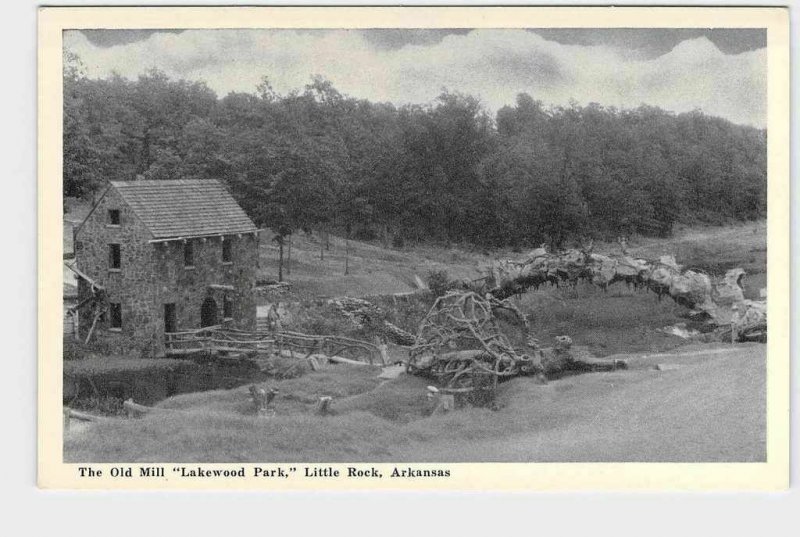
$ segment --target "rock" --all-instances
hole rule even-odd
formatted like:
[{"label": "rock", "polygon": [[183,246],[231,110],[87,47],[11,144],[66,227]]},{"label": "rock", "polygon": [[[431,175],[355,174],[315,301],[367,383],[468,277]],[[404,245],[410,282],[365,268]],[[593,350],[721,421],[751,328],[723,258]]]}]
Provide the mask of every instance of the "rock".
[{"label": "rock", "polygon": [[712,289],[711,282],[708,276],[688,269],[685,273],[676,275],[672,279],[669,290],[670,295],[675,298],[684,298],[691,305],[701,304],[710,300]]},{"label": "rock", "polygon": [[685,339],[689,339],[695,336],[699,335],[699,331],[687,329],[686,324],[684,323],[680,323],[662,330],[669,335],[673,335]]},{"label": "rock", "polygon": [[528,259],[532,261],[541,258],[548,256],[545,246],[541,246],[533,250],[528,254]]},{"label": "rock", "polygon": [[680,272],[682,267],[676,261],[675,257],[671,255],[664,255],[659,258],[659,263],[675,272]]},{"label": "rock", "polygon": [[388,380],[396,379],[399,376],[405,373],[405,366],[401,365],[394,365],[392,366],[384,367],[381,373],[378,377],[379,379]]},{"label": "rock", "polygon": [[733,312],[731,320],[732,327],[736,332],[736,334],[740,336],[746,332],[757,328],[765,330],[767,322],[767,306],[766,301],[758,301],[745,300],[736,304],[732,308]]},{"label": "rock", "polygon": [[744,270],[740,268],[735,268],[727,271],[723,281],[716,285],[714,289],[715,294],[714,299],[717,304],[723,306],[729,306],[733,304],[738,303],[744,300],[743,291],[741,284],[742,280],[746,274]]},{"label": "rock", "polygon": [[617,268],[618,262],[610,257],[598,254],[591,254],[589,258],[591,262],[592,281],[594,284],[603,286],[609,284],[617,273]]},{"label": "rock", "polygon": [[679,274],[670,268],[663,266],[659,266],[653,270],[650,279],[657,284],[667,289],[671,287],[673,278]]}]

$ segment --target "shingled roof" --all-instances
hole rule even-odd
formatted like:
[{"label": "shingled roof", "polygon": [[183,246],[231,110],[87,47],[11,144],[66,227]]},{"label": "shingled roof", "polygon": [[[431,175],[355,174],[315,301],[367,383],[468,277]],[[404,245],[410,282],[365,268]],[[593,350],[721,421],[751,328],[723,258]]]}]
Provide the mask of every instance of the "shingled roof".
[{"label": "shingled roof", "polygon": [[137,181],[111,181],[112,185],[151,232],[154,239],[185,238],[214,235],[255,232],[257,228],[220,182],[215,180],[139,180]]}]

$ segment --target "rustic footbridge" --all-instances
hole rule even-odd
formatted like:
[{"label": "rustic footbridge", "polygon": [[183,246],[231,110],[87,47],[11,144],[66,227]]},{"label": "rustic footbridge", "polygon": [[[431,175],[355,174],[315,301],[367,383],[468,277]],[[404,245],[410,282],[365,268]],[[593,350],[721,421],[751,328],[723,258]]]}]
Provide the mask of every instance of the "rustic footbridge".
[{"label": "rustic footbridge", "polygon": [[297,358],[307,358],[317,355],[325,356],[334,361],[357,362],[373,365],[386,365],[385,354],[378,345],[361,340],[331,335],[312,335],[290,331],[245,331],[219,326],[213,326],[195,330],[165,333],[166,355],[171,356],[202,354],[239,353]]}]

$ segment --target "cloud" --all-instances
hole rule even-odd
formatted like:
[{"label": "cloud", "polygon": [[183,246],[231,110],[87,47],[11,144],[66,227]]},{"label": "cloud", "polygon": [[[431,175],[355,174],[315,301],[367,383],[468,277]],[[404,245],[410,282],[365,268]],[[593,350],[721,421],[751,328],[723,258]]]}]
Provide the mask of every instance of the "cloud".
[{"label": "cloud", "polygon": [[[766,125],[766,48],[735,54],[724,54],[706,36],[686,40],[656,58],[642,58],[608,45],[563,44],[523,30],[482,30],[409,38],[400,46],[380,46],[374,30],[367,32],[351,30],[189,30],[178,33],[155,33],[137,42],[101,47],[88,40],[84,34],[76,31],[65,32],[64,45],[83,58],[90,76],[106,76],[113,71],[132,79],[153,66],[176,78],[203,80],[222,96],[232,91],[252,92],[262,76],[267,76],[276,90],[283,93],[302,88],[315,73],[328,78],[342,92],[352,96],[400,104],[431,102],[444,87],[478,96],[491,112],[514,101],[517,93],[524,92],[551,105],[567,104],[570,100],[628,108],[644,103],[679,112],[699,109],[737,122],[761,127]],[[386,34],[387,41],[398,42],[403,34]]]},{"label": "cloud", "polygon": [[725,54],[734,54],[766,47],[766,29],[750,28],[546,28],[548,29],[529,29],[550,40],[566,44],[597,45],[613,46],[629,57],[633,57],[653,59],[672,50],[681,41],[702,37],[708,38]]}]

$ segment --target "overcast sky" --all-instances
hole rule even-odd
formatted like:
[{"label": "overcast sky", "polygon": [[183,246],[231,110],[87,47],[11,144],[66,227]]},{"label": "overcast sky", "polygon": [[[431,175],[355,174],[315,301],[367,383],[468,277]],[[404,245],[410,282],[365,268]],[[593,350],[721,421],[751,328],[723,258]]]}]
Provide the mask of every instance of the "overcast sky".
[{"label": "overcast sky", "polygon": [[627,108],[646,103],[677,112],[701,108],[704,112],[759,127],[766,125],[766,32],[762,30],[643,29],[399,30],[207,30],[165,31],[115,30],[65,31],[64,45],[83,59],[90,77],[105,76],[114,71],[131,79],[153,66],[173,77],[204,81],[221,96],[231,91],[253,92],[261,77],[266,75],[279,93],[302,88],[315,73],[331,80],[336,88],[348,95],[399,104],[431,102],[444,87],[478,96],[490,112],[513,102],[517,93],[524,92],[549,104],[565,104],[572,98],[583,104],[593,102]]}]

